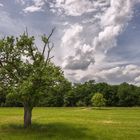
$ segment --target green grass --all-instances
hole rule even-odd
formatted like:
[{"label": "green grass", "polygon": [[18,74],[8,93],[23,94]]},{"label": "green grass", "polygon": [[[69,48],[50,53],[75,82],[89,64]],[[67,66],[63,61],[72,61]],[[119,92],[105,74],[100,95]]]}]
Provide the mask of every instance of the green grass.
[{"label": "green grass", "polygon": [[33,111],[33,124],[31,128],[27,129],[23,128],[23,108],[0,108],[0,140],[140,140],[140,108],[105,108],[100,110],[89,108],[35,108]]}]

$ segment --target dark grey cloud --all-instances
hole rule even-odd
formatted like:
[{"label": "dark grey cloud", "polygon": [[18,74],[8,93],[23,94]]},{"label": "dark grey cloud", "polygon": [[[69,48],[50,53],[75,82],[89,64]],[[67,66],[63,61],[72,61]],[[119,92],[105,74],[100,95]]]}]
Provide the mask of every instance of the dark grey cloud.
[{"label": "dark grey cloud", "polygon": [[65,59],[66,63],[64,67],[64,69],[77,70],[86,70],[90,64],[94,64],[95,60],[94,61],[93,55],[91,51],[90,52],[86,52],[84,53],[80,50],[82,49],[78,49],[77,51],[76,49],[76,52],[74,56],[68,56],[70,57],[66,58],[66,61]]}]

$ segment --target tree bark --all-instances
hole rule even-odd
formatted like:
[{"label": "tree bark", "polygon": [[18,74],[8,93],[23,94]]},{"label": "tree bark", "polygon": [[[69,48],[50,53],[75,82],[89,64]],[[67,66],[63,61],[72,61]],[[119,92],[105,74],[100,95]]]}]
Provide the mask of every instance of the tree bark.
[{"label": "tree bark", "polygon": [[32,123],[31,118],[32,120],[32,108],[28,106],[25,105],[24,108],[24,128],[26,128],[30,127]]}]

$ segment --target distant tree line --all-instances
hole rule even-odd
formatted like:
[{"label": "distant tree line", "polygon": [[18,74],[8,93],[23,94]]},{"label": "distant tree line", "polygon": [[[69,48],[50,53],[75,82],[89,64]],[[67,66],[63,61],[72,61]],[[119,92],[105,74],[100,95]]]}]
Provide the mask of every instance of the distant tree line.
[{"label": "distant tree line", "polygon": [[[112,106],[125,107],[140,106],[140,87],[131,84],[125,83],[123,83],[119,85],[110,85],[106,83],[97,83],[93,80],[83,83],[77,83],[73,84],[68,81],[69,80],[64,80],[62,83],[57,86],[56,86],[49,91],[47,91],[43,98],[42,98],[36,106],[47,107],[64,107],[62,106],[71,107],[78,107],[83,106],[87,107],[89,106],[93,106],[93,102],[92,100],[93,96],[97,93],[101,93],[102,94],[104,99],[105,99],[105,106],[111,107]],[[6,99],[6,95],[8,95],[4,92],[9,92],[5,89],[7,88],[2,88],[0,87],[0,106],[2,106],[19,107],[23,105],[17,100],[9,99],[11,98]]]}]

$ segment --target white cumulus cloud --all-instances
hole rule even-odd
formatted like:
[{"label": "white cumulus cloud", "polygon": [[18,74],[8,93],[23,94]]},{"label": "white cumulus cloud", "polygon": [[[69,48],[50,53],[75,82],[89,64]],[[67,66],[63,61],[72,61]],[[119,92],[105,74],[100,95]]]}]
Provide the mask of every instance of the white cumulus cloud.
[{"label": "white cumulus cloud", "polygon": [[94,38],[93,43],[94,50],[95,54],[95,58],[97,53],[104,55],[105,55],[105,53],[113,47],[117,46],[117,38],[124,29],[130,19],[131,19],[133,12],[132,8],[133,2],[130,0],[111,0],[110,2],[110,6],[106,11],[101,17],[100,25],[102,30],[99,32],[98,36]]},{"label": "white cumulus cloud", "polygon": [[[137,1],[125,0],[111,0],[106,2],[102,0],[103,1],[90,1],[91,4],[89,10],[91,6],[98,13],[94,13],[93,20],[89,23],[93,24],[93,28],[95,28],[95,23],[91,22],[96,18],[98,18],[97,24],[98,32],[94,36],[89,36],[90,40],[87,44],[87,38],[85,38],[81,35],[85,34],[86,27],[82,24],[79,26],[75,26],[78,24],[72,24],[69,28],[65,29],[65,33],[63,37],[62,36],[61,46],[67,50],[68,50],[64,58],[64,61],[62,65],[65,70],[66,75],[75,81],[94,79],[98,81],[111,81],[112,79],[116,79],[115,83],[124,82],[122,81],[127,81],[131,83],[135,83],[134,81],[137,76],[140,75],[140,67],[136,65],[131,65],[121,66],[114,62],[114,67],[105,68],[101,67],[106,65],[108,63],[106,59],[108,56],[108,51],[117,46],[117,40],[119,36],[126,28],[128,23],[131,19],[133,15],[133,11],[134,5]],[[74,12],[76,17],[77,16],[84,14],[77,11],[69,11],[68,5],[72,4],[75,5],[74,0],[70,2],[61,0],[57,1],[58,7],[63,9],[65,14],[74,16]],[[71,73],[75,72],[72,78]],[[94,3],[94,2],[96,2],[96,7]],[[67,7],[67,9],[63,8]],[[79,1],[75,2],[78,3]],[[86,52],[85,50],[86,47]]]},{"label": "white cumulus cloud", "polygon": [[22,10],[26,13],[33,12],[43,11],[43,8],[42,7],[44,6],[45,2],[44,0],[33,0],[33,5],[29,6],[28,6]]},{"label": "white cumulus cloud", "polygon": [[[69,16],[80,16],[86,13],[95,12],[101,7],[99,6],[105,7],[107,4],[108,6],[109,0],[97,0],[99,1],[91,0],[54,0],[53,4],[51,1],[50,4],[50,5],[54,12],[58,12],[57,13]],[[101,9],[99,10],[103,10],[105,9]]]}]

